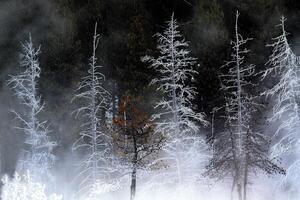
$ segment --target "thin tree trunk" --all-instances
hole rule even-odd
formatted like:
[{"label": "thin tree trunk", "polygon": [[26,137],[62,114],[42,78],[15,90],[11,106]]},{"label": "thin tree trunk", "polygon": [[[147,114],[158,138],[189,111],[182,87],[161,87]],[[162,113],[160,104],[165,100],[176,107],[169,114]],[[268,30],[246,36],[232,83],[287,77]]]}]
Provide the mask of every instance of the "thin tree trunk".
[{"label": "thin tree trunk", "polygon": [[112,85],[113,83],[112,90],[112,119],[115,120],[116,112],[116,85],[115,81],[113,81]]},{"label": "thin tree trunk", "polygon": [[250,143],[251,138],[250,137],[250,131],[248,127],[246,138],[246,147],[245,166],[244,176],[243,191],[243,200],[246,200],[247,198],[247,189],[248,177],[248,173],[249,157],[249,149],[251,144]]},{"label": "thin tree trunk", "polygon": [[237,189],[239,200],[240,200],[244,199],[242,197],[242,188],[241,183],[238,183],[237,185]]},{"label": "thin tree trunk", "polygon": [[137,149],[137,142],[135,136],[133,136],[134,153],[134,157],[132,163],[133,163],[132,167],[131,182],[130,199],[130,200],[134,200],[136,192],[136,181],[137,165],[138,152]]},{"label": "thin tree trunk", "polygon": [[236,178],[234,178],[232,183],[231,192],[231,200],[233,200],[233,193],[235,186],[236,182]]},{"label": "thin tree trunk", "polygon": [[244,192],[243,200],[246,200],[247,198],[247,189],[248,175],[248,167],[246,162],[245,170],[244,179],[243,194]]},{"label": "thin tree trunk", "polygon": [[134,200],[136,192],[136,174],[137,168],[136,170],[136,165],[134,165],[133,168],[131,178],[131,185],[130,200]]},{"label": "thin tree trunk", "polygon": [[239,14],[237,10],[236,17],[235,31],[236,35],[236,62],[237,82],[237,91],[238,111],[238,121],[237,119],[238,126],[237,124],[238,131],[238,157],[237,161],[238,167],[237,186],[237,190],[239,198],[239,200],[242,200],[242,187],[241,178],[242,150],[242,142],[243,138],[242,131],[242,111],[241,92],[241,87],[240,60],[239,43],[240,43],[239,39],[238,30],[238,18]]},{"label": "thin tree trunk", "polygon": [[235,172],[234,177],[233,184],[232,188],[234,188],[235,184],[237,187],[237,191],[239,199],[240,200],[242,200],[242,194],[240,180],[240,168],[239,166],[240,164],[236,154],[237,154],[237,149],[236,147],[234,134],[230,130],[231,143],[233,151],[232,153],[233,153],[234,164]]},{"label": "thin tree trunk", "polygon": [[[172,71],[172,75],[171,73],[172,79],[172,86],[173,84],[172,93],[172,101],[173,119],[173,123],[174,123],[176,127],[175,132],[173,138],[175,138],[179,137],[179,134],[180,128],[178,125],[178,109],[177,100],[176,89],[175,84],[176,86],[175,73],[175,69],[174,42],[174,29],[173,25],[174,17],[174,12],[172,15],[171,22],[172,20],[171,27],[171,31],[172,33],[171,38],[172,36],[171,43],[171,55]],[[181,181],[181,173],[179,157],[178,151],[179,149],[178,145],[178,141],[177,140],[175,148],[176,154],[176,162],[178,183],[182,182]]]},{"label": "thin tree trunk", "polygon": [[[96,101],[96,88],[95,83],[96,79],[95,74],[96,56],[97,40],[97,23],[95,23],[95,27],[93,41],[93,45],[92,64],[91,68],[92,82],[91,90],[92,94],[91,102],[92,108],[91,113],[90,113],[92,117],[90,120],[92,121],[91,125],[92,137],[92,154],[95,154],[97,151],[97,123],[96,118],[97,120]],[[97,177],[96,173],[97,169],[97,159],[94,155],[92,160],[93,164],[92,167],[93,167],[92,171],[92,175],[93,185],[96,181]]]}]

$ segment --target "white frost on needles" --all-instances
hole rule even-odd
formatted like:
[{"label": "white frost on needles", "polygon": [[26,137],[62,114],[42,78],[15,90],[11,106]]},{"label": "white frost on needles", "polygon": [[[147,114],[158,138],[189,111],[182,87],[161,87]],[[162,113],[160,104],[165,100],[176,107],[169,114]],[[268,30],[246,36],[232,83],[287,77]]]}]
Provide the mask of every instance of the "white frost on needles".
[{"label": "white frost on needles", "polygon": [[267,63],[268,68],[262,72],[262,80],[271,75],[275,76],[278,80],[273,86],[261,94],[276,100],[272,110],[272,114],[269,120],[272,122],[280,122],[275,135],[273,135],[280,139],[273,145],[271,153],[272,157],[284,159],[288,157],[293,159],[285,162],[287,166],[286,175],[281,181],[281,185],[285,186],[291,193],[299,192],[299,186],[300,154],[300,123],[299,112],[300,84],[300,66],[299,57],[296,56],[290,47],[287,38],[287,33],[285,30],[285,24],[286,18],[282,16],[280,25],[282,33],[273,39],[274,43],[266,46],[272,47],[272,52]]},{"label": "white frost on needles", "polygon": [[32,178],[28,172],[26,175],[21,176],[17,173],[16,172],[13,178],[9,178],[8,176],[4,176],[2,179],[3,186],[2,188],[1,199],[4,200],[62,200],[62,196],[55,194],[55,193],[50,195],[46,194],[44,185],[38,182],[35,182]]},{"label": "white frost on needles", "polygon": [[164,134],[167,140],[163,148],[165,156],[154,161],[153,164],[164,162],[170,164],[169,169],[161,173],[158,177],[159,180],[163,179],[172,182],[192,181],[198,178],[200,166],[203,161],[207,160],[205,152],[206,148],[205,141],[198,135],[199,131],[199,124],[207,124],[204,113],[196,113],[191,106],[194,99],[197,94],[196,88],[186,84],[191,81],[198,72],[193,68],[197,60],[189,55],[188,44],[179,32],[177,22],[174,18],[174,13],[169,21],[167,22],[168,26],[162,34],[157,33],[158,41],[157,48],[160,54],[157,58],[146,56],[142,58],[142,62],[149,62],[151,68],[155,69],[158,74],[158,76],[152,80],[150,84],[157,86],[157,90],[163,93],[164,97],[155,106],[157,113],[152,116],[156,124],[156,132]]},{"label": "white frost on needles", "polygon": [[8,83],[11,86],[19,100],[25,109],[24,113],[16,112],[14,111],[16,118],[23,124],[17,128],[23,132],[26,136],[25,144],[29,146],[25,151],[25,157],[22,161],[24,171],[30,170],[35,179],[40,179],[45,176],[49,179],[50,175],[49,169],[50,169],[55,161],[55,157],[52,152],[54,147],[56,146],[56,142],[51,141],[49,137],[50,130],[47,121],[40,121],[39,114],[44,110],[44,105],[41,100],[41,97],[38,92],[38,80],[40,77],[41,69],[39,65],[38,57],[40,53],[40,47],[34,48],[33,44],[30,36],[29,40],[22,44],[22,51],[20,56],[21,60],[20,63],[21,69],[21,73],[11,77]]},{"label": "white frost on needles", "polygon": [[89,192],[94,186],[98,187],[99,183],[99,180],[103,181],[111,179],[111,174],[117,171],[118,167],[115,161],[112,145],[112,138],[105,128],[105,124],[101,123],[105,120],[100,118],[100,111],[106,110],[107,106],[107,97],[109,94],[104,87],[105,76],[99,71],[101,67],[97,65],[96,51],[99,43],[99,38],[100,36],[97,32],[97,24],[96,22],[94,32],[92,54],[89,64],[88,73],[83,79],[77,91],[78,91],[74,99],[77,99],[83,102],[82,106],[76,110],[76,116],[81,116],[84,122],[81,126],[80,138],[73,144],[73,150],[82,149],[86,151],[87,155],[80,163],[80,172],[78,175],[82,187],[81,191]]}]

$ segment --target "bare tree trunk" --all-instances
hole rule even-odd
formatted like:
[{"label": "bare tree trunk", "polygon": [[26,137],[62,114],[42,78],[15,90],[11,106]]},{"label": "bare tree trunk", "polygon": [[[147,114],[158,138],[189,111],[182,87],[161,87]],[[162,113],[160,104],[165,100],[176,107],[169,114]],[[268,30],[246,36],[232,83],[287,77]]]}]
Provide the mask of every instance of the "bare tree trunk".
[{"label": "bare tree trunk", "polygon": [[238,183],[237,185],[237,189],[239,200],[243,200],[243,199],[242,196],[243,198],[242,193],[242,188],[241,183]]},{"label": "bare tree trunk", "polygon": [[112,84],[112,118],[114,121],[116,114],[116,83],[113,79]]},{"label": "bare tree trunk", "polygon": [[248,175],[248,171],[247,162],[245,168],[244,180],[243,193],[244,193],[243,200],[246,200],[247,198],[247,189]]},{"label": "bare tree trunk", "polygon": [[136,168],[136,164],[135,166],[134,164],[133,169],[131,176],[131,185],[130,196],[130,200],[134,200],[136,192],[136,170],[137,172]]},{"label": "bare tree trunk", "polygon": [[134,200],[136,192],[136,181],[137,165],[138,152],[137,149],[137,142],[135,137],[133,136],[134,153],[134,157],[132,161],[132,167],[131,182],[130,199],[130,200]]},{"label": "bare tree trunk", "polygon": [[106,109],[105,108],[101,108],[100,113],[100,118],[101,128],[105,127],[106,123],[107,123],[106,118]]},{"label": "bare tree trunk", "polygon": [[236,182],[236,178],[234,178],[232,183],[231,192],[231,200],[233,200],[233,193],[235,186]]},{"label": "bare tree trunk", "polygon": [[234,134],[230,130],[231,143],[233,152],[234,164],[234,173],[232,191],[234,187],[236,184],[237,189],[237,193],[238,193],[239,200],[242,200],[242,190],[240,176],[240,163],[237,156],[237,151],[238,151],[236,147]]},{"label": "bare tree trunk", "polygon": [[245,148],[246,152],[244,153],[246,153],[245,158],[245,168],[244,175],[243,192],[243,200],[246,200],[247,198],[247,189],[248,177],[248,173],[249,157],[249,151],[251,147],[250,146],[251,144],[250,143],[251,137],[250,139],[250,134],[251,134],[249,129],[248,127],[246,138],[246,144]]}]

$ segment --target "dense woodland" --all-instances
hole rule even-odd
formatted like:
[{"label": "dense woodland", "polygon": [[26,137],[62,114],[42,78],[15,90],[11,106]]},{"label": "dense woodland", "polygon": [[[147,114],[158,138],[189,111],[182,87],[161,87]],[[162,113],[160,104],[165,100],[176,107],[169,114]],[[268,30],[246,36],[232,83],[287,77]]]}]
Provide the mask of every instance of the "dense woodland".
[{"label": "dense woodland", "polygon": [[200,199],[206,196],[212,200],[223,199],[253,200],[269,198],[275,190],[276,199],[298,199],[300,195],[299,175],[300,163],[299,106],[300,84],[300,63],[298,42],[300,29],[300,3],[295,0],[254,0],[250,1],[216,0],[89,0],[85,1],[69,0],[42,1],[38,0],[3,0],[0,6],[0,59],[1,63],[0,136],[2,187],[1,199],[10,200],[111,199],[145,200],[150,199]]},{"label": "dense woodland", "polygon": [[[197,58],[201,67],[197,68],[199,75],[195,78],[198,94],[195,102],[199,110],[209,115],[213,107],[223,105],[220,96],[218,78],[219,68],[230,55],[230,40],[234,32],[234,19],[236,8],[244,15],[240,19],[240,29],[247,37],[255,38],[249,45],[251,52],[247,61],[256,65],[258,69],[263,69],[271,50],[264,47],[279,30],[275,26],[283,14],[288,20],[286,23],[289,40],[293,48],[297,49],[297,35],[299,31],[298,15],[299,3],[295,1],[280,1],[276,0],[254,1],[188,1],[190,4],[182,0],[174,1],[117,1],[50,1],[19,1],[4,1],[2,8],[4,13],[1,22],[2,28],[1,33],[2,37],[1,42],[2,49],[1,59],[4,64],[0,67],[6,71],[8,65],[12,65],[13,59],[17,57],[20,42],[31,32],[35,42],[42,45],[41,63],[43,67],[41,85],[43,96],[51,98],[51,106],[58,108],[62,106],[67,102],[61,97],[66,88],[75,88],[85,71],[86,61],[90,57],[91,35],[97,20],[101,39],[101,48],[97,53],[102,65],[106,67],[104,73],[109,81],[116,81],[118,86],[117,95],[121,97],[125,90],[135,94],[146,93],[153,97],[153,92],[147,86],[150,81],[155,74],[146,64],[140,61],[140,57],[148,54],[157,55],[155,33],[162,31],[166,20],[168,20],[173,12],[180,25],[180,30],[189,43],[192,55]],[[151,98],[146,99],[151,102]]]}]

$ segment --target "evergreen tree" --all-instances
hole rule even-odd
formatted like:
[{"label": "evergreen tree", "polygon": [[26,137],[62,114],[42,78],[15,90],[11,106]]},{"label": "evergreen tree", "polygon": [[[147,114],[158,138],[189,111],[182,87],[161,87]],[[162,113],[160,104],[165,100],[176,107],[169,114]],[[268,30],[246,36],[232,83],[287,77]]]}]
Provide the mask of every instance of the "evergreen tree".
[{"label": "evergreen tree", "polygon": [[171,20],[167,22],[168,26],[162,34],[155,34],[158,38],[158,43],[157,48],[160,54],[157,58],[146,56],[141,60],[150,63],[150,67],[157,71],[158,76],[151,81],[150,85],[157,85],[157,90],[163,94],[163,98],[155,106],[157,113],[152,116],[156,126],[155,131],[164,134],[167,141],[163,147],[164,156],[156,161],[163,161],[170,165],[169,169],[161,174],[164,179],[176,183],[191,182],[195,181],[199,175],[200,166],[206,159],[206,145],[204,140],[199,135],[199,123],[206,125],[207,121],[204,119],[205,113],[196,113],[193,109],[192,102],[196,94],[195,88],[186,84],[192,80],[197,73],[193,67],[196,63],[196,59],[189,56],[188,44],[183,38],[179,31],[177,22],[174,18],[174,14],[172,14]]},{"label": "evergreen tree", "polygon": [[279,25],[281,28],[281,34],[273,39],[274,43],[267,45],[272,48],[272,52],[267,63],[268,67],[266,70],[262,71],[262,79],[266,79],[269,75],[274,75],[278,80],[272,87],[261,93],[267,97],[272,97],[275,99],[271,116],[269,119],[270,122],[281,122],[275,133],[274,138],[278,138],[280,139],[273,144],[271,155],[272,157],[285,159],[286,156],[293,157],[292,161],[285,161],[287,168],[286,173],[288,174],[283,179],[281,185],[291,185],[290,189],[290,193],[298,191],[298,184],[296,180],[299,178],[298,171],[300,168],[300,150],[299,146],[300,140],[300,134],[299,130],[300,126],[299,109],[300,83],[299,71],[300,63],[298,58],[291,49],[287,39],[287,33],[285,29],[285,25],[286,17],[281,17],[281,22]]},{"label": "evergreen tree", "polygon": [[73,144],[73,150],[75,150],[83,148],[88,153],[80,163],[80,168],[79,179],[81,179],[81,185],[82,187],[81,192],[86,193],[84,192],[90,193],[94,186],[107,181],[111,181],[111,175],[118,169],[114,165],[116,161],[113,153],[112,138],[110,134],[106,129],[105,123],[103,124],[104,120],[100,116],[101,112],[107,108],[107,97],[109,94],[105,89],[103,85],[106,77],[98,70],[102,67],[97,65],[96,51],[99,44],[99,38],[100,36],[97,32],[97,24],[96,22],[94,31],[93,42],[92,55],[90,59],[88,73],[83,79],[77,90],[78,92],[74,98],[83,101],[83,105],[76,110],[76,116],[80,115],[83,119],[82,129],[80,133],[80,136],[77,141]]},{"label": "evergreen tree", "polygon": [[36,48],[34,47],[30,35],[29,40],[22,44],[22,51],[20,56],[21,60],[20,62],[21,70],[20,74],[11,77],[8,83],[14,91],[20,102],[24,107],[24,113],[14,111],[16,118],[20,120],[22,126],[18,127],[26,136],[25,142],[26,146],[24,158],[22,158],[22,166],[21,170],[25,171],[29,170],[33,178],[39,181],[51,177],[50,170],[54,163],[55,157],[53,154],[53,149],[56,145],[56,142],[51,142],[49,135],[50,131],[47,121],[41,121],[39,114],[45,109],[38,91],[38,80],[40,77],[41,70],[38,57],[40,53],[40,47]]},{"label": "evergreen tree", "polygon": [[263,134],[254,131],[251,122],[258,106],[253,96],[247,92],[247,88],[255,85],[249,81],[247,81],[255,76],[254,65],[246,65],[244,59],[245,55],[250,51],[241,46],[245,44],[251,39],[245,39],[238,33],[238,20],[239,14],[237,10],[236,16],[235,31],[235,41],[232,41],[233,47],[232,60],[226,63],[223,68],[228,67],[227,72],[220,75],[223,90],[225,95],[226,103],[224,107],[226,115],[224,116],[226,120],[225,127],[225,131],[220,133],[214,142],[213,158],[208,166],[208,174],[215,177],[223,178],[229,174],[231,174],[233,180],[232,187],[232,193],[235,187],[239,198],[239,200],[247,200],[247,188],[251,173],[255,172],[258,169],[270,174],[277,173],[284,173],[284,170],[274,164],[272,160],[268,158],[269,142],[268,138]]}]

